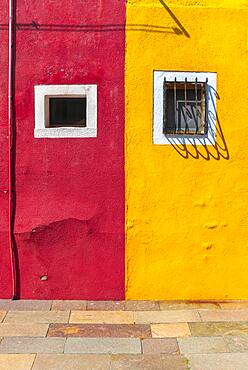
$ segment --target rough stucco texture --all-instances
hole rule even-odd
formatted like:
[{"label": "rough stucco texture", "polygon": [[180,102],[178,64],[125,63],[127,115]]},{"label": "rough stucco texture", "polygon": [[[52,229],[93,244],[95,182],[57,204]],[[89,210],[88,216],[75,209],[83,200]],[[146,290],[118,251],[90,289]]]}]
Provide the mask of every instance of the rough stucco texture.
[{"label": "rough stucco texture", "polygon": [[[225,1],[195,2],[194,7],[180,5],[190,5],[190,1],[172,1],[177,7],[170,6],[171,14],[165,4],[158,0],[154,6],[155,1],[127,0],[126,65],[125,83],[126,89],[126,200],[127,204],[126,219],[126,299],[248,299],[247,277],[248,255],[247,186],[248,178],[247,133],[247,110],[248,88],[248,56],[247,44],[248,12],[238,6],[236,0],[232,2],[233,8],[217,8]],[[183,146],[157,146],[152,144],[152,98],[153,72],[157,70],[200,71],[217,72],[218,96],[217,106],[218,114],[218,132],[216,145],[207,147]]]},{"label": "rough stucco texture", "polygon": [[[15,233],[20,262],[21,290],[21,298],[52,299],[124,299],[124,99],[124,92],[125,0],[90,0],[90,6],[81,0],[71,0],[63,1],[63,6],[54,0],[26,0],[17,2],[17,22],[19,26],[17,32],[16,63],[16,124],[17,128],[16,157],[16,192],[17,196]],[[34,139],[34,84],[98,84],[98,137],[94,139]],[[7,233],[8,222],[7,185],[8,178],[7,165],[7,77],[8,37],[7,30],[1,30],[1,77],[0,81],[1,95],[1,127],[0,144],[1,168],[0,209],[1,215],[0,238],[0,298],[11,297],[10,269]],[[8,23],[7,13],[8,5],[6,0],[1,7],[1,22]]]},{"label": "rough stucco texture", "polygon": [[244,9],[248,7],[248,3],[247,0],[171,0],[167,1],[161,0],[126,0],[129,5],[141,6],[142,7],[146,6],[155,8],[156,7],[161,8],[161,4],[163,3],[170,7],[172,6],[175,7],[183,7],[181,6],[190,7],[207,7],[214,8],[212,7],[225,8],[244,8]]},{"label": "rough stucco texture", "polygon": [[[20,263],[21,297],[42,299],[121,299],[125,297],[124,272],[124,97],[126,101],[125,135],[126,209],[126,299],[248,299],[247,276],[248,257],[247,230],[247,208],[248,159],[247,152],[248,46],[247,39],[248,17],[246,0],[116,0],[63,0],[63,6],[54,0],[18,0],[17,19],[16,76],[16,191],[17,195],[15,233]],[[152,81],[154,69],[217,72],[218,92],[218,128],[217,144],[211,147],[152,145]],[[94,139],[34,139],[34,84],[98,84],[98,137]],[[11,294],[11,280],[8,241],[8,168],[7,115],[8,35],[6,27],[1,27],[0,82],[0,298],[9,298]],[[4,0],[1,9],[1,25],[8,22],[8,1]],[[125,16],[127,16],[125,58]]]}]

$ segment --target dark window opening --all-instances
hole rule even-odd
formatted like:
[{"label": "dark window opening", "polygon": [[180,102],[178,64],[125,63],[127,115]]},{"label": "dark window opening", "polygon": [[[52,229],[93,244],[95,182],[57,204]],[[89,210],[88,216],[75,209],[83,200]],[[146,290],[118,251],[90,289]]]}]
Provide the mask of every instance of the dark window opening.
[{"label": "dark window opening", "polygon": [[48,127],[86,127],[86,97],[48,97],[49,117]]},{"label": "dark window opening", "polygon": [[182,82],[175,81],[173,82],[168,82],[164,81],[164,115],[163,119],[164,125],[164,134],[181,135],[203,135],[207,133],[207,101],[206,97],[207,85],[206,83],[191,82],[190,83],[186,81]]}]

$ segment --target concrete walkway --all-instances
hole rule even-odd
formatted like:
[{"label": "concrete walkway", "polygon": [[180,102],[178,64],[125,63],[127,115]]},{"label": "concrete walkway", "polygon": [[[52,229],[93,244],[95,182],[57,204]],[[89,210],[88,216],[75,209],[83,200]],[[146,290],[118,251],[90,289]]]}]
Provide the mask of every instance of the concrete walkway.
[{"label": "concrete walkway", "polygon": [[80,369],[87,370],[107,370],[122,369],[183,370],[187,369],[200,370],[248,370],[248,302],[218,303],[154,302],[136,301],[116,302],[56,301],[14,301],[0,300],[0,369],[9,370],[68,370]]}]

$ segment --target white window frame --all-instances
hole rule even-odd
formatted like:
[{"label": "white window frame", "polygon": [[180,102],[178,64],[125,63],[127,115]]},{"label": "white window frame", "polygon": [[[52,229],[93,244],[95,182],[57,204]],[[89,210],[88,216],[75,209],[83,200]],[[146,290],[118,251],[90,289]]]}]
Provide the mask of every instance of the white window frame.
[{"label": "white window frame", "polygon": [[[35,121],[34,138],[81,138],[97,137],[97,85],[91,84],[93,85],[37,85],[34,87],[35,93]],[[86,97],[86,127],[57,127],[55,128],[46,126],[47,118],[47,111],[48,107],[46,103],[46,96],[57,97],[55,96],[72,97]]]},{"label": "white window frame", "polygon": [[[188,144],[197,145],[214,145],[216,141],[216,124],[217,120],[216,105],[216,100],[217,73],[213,72],[189,72],[167,71],[154,71],[153,86],[153,143],[159,145],[171,145],[175,144],[182,145]],[[163,99],[164,95],[163,91],[164,87],[164,81],[165,77],[167,82],[174,82],[176,78],[179,81],[185,81],[186,77],[188,82],[195,82],[197,77],[198,83],[207,81],[207,93],[208,115],[206,125],[207,123],[207,133],[204,135],[166,135],[163,131]]]}]

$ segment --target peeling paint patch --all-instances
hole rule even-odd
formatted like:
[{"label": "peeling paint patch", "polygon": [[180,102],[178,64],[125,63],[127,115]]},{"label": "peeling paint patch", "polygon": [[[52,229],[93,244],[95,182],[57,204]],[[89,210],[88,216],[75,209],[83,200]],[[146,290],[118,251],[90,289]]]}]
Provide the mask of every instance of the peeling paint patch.
[{"label": "peeling paint patch", "polygon": [[203,248],[207,250],[211,250],[213,247],[213,243],[209,242],[203,242],[202,245]]},{"label": "peeling paint patch", "polygon": [[218,226],[218,224],[213,222],[214,223],[207,223],[203,226],[207,229],[216,229]]}]

